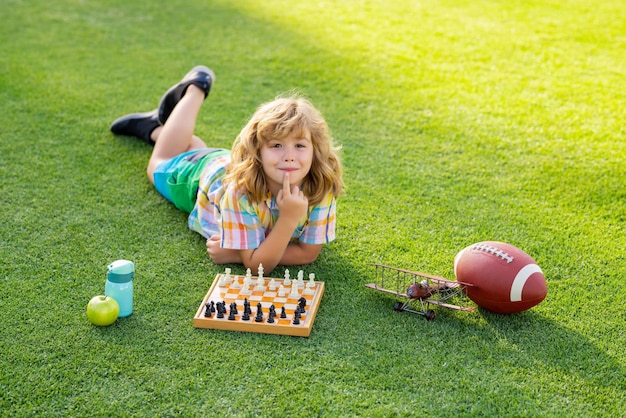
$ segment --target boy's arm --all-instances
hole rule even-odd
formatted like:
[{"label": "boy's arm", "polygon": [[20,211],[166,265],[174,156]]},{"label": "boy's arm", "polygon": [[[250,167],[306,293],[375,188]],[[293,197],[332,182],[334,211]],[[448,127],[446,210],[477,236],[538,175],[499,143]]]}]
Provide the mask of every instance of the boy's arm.
[{"label": "boy's arm", "polygon": [[[283,265],[296,265],[309,264],[316,260],[324,244],[318,244],[312,245],[301,243],[294,243],[287,246],[278,264]],[[250,255],[244,255],[241,253],[250,252],[254,250],[239,250],[220,248],[220,239],[219,235],[215,235],[207,240],[207,251],[215,264],[246,264],[243,260],[243,256],[250,257]],[[264,264],[264,271],[270,273],[269,265]],[[258,264],[255,268],[250,267],[253,273],[257,275]]]},{"label": "boy's arm", "polygon": [[[312,245],[298,244],[291,248],[290,243],[293,232],[298,225],[300,219],[306,216],[308,208],[308,199],[297,186],[291,186],[289,173],[287,171],[284,175],[282,188],[277,192],[276,201],[279,211],[279,215],[273,228],[257,248],[239,251],[242,263],[253,272],[257,271],[259,264],[263,265],[265,271],[270,272],[284,259],[285,263],[294,264],[305,264],[315,260],[321,249],[321,245]],[[212,257],[211,248],[207,249]],[[228,259],[231,255],[235,259],[234,254],[228,254]],[[209,248],[210,243],[206,242]]]},{"label": "boy's arm", "polygon": [[[299,220],[306,216],[308,208],[308,199],[298,186],[291,186],[289,173],[285,172],[283,179],[283,184],[276,196],[276,203],[279,210],[279,214],[275,224],[269,233],[256,249],[240,251],[243,264],[252,271],[256,271],[259,264],[263,264],[265,271],[271,271],[281,262],[289,246],[293,232],[298,225]],[[314,250],[298,247],[295,251],[290,250],[287,254],[292,260],[292,264],[304,264],[304,258],[301,263],[298,256],[309,255],[308,252],[314,252]]]}]

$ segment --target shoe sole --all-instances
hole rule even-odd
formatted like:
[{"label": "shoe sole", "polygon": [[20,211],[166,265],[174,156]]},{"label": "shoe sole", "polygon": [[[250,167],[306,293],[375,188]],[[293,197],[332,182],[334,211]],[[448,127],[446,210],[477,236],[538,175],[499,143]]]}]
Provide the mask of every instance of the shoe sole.
[{"label": "shoe sole", "polygon": [[176,105],[184,95],[183,93],[177,100],[175,97],[170,100],[171,97],[176,95],[178,89],[185,85],[185,91],[193,79],[190,75],[200,72],[207,73],[210,78],[209,88],[204,97],[208,96],[210,89],[215,81],[215,74],[211,69],[205,66],[196,66],[189,71],[182,79],[181,81],[169,88],[161,98],[158,107],[158,119],[161,124],[165,124],[166,121]]}]

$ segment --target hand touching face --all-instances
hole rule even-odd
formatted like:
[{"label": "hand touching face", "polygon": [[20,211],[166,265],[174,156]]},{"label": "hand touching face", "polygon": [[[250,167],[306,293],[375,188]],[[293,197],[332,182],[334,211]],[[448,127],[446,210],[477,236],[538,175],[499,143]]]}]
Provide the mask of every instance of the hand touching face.
[{"label": "hand touching face", "polygon": [[279,217],[281,218],[285,217],[297,225],[298,221],[305,216],[306,216],[308,208],[308,199],[300,189],[298,186],[292,186],[290,183],[290,179],[291,175],[288,171],[284,176],[282,189],[277,193],[276,202],[279,209]]},{"label": "hand touching face", "polygon": [[292,134],[285,138],[272,140],[263,145],[260,152],[262,167],[266,177],[270,191],[274,196],[278,196],[279,191],[284,189],[285,174],[288,174],[289,182],[289,186],[300,186],[311,168],[314,153],[313,146],[309,132],[305,130],[301,135]]}]

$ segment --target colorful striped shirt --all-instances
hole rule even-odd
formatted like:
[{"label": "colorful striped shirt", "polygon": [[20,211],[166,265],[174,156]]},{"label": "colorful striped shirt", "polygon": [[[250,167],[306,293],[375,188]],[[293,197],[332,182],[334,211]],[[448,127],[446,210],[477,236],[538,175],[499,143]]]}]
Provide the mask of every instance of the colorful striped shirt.
[{"label": "colorful striped shirt", "polygon": [[[216,234],[221,235],[221,247],[233,249],[257,249],[278,220],[279,212],[275,197],[269,193],[263,201],[256,203],[251,201],[241,190],[237,190],[231,185],[224,186],[222,181],[226,167],[230,161],[230,155],[223,155],[207,163],[200,180],[196,203],[188,219],[189,228],[208,238]],[[309,207],[307,215],[301,219],[292,236],[292,242],[299,241],[306,244],[324,244],[335,240],[336,210],[336,199],[330,192],[320,204]]]}]

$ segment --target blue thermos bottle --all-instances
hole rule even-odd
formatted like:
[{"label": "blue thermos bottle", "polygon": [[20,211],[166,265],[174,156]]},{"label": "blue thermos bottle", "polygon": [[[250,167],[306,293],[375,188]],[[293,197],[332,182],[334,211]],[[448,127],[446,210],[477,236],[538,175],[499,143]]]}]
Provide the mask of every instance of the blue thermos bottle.
[{"label": "blue thermos bottle", "polygon": [[119,313],[119,317],[126,317],[132,314],[133,306],[133,288],[134,266],[133,262],[126,260],[116,260],[108,266],[107,279],[105,285],[105,295],[111,297],[117,301],[120,309]]}]

